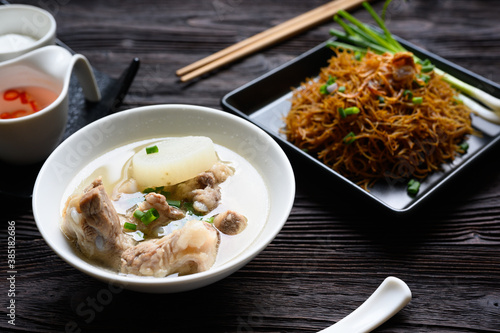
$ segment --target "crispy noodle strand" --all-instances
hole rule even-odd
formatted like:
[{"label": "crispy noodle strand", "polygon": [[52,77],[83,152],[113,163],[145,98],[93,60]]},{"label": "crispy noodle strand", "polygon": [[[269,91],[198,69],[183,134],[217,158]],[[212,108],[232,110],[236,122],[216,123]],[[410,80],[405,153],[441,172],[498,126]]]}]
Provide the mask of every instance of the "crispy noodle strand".
[{"label": "crispy noodle strand", "polygon": [[[468,134],[472,134],[470,111],[464,104],[457,100],[457,92],[432,71],[428,73],[421,73],[422,66],[414,62],[410,52],[378,55],[369,51],[360,61],[350,51],[334,49],[336,55],[330,59],[328,67],[322,68],[318,79],[309,79],[293,92],[291,109],[285,119],[284,131],[288,140],[298,147],[316,155],[322,162],[366,189],[380,179],[401,180],[413,177],[420,179],[439,169],[442,164],[453,160],[457,153],[462,153],[460,146]],[[322,94],[319,89],[330,78],[336,78],[335,84],[330,87],[331,93]],[[360,112],[342,118],[339,108],[346,109],[353,106],[358,107]],[[421,103],[413,102],[412,97],[423,98]],[[431,77],[427,82],[422,78],[421,74]],[[344,92],[339,91],[339,87],[346,87]]]}]

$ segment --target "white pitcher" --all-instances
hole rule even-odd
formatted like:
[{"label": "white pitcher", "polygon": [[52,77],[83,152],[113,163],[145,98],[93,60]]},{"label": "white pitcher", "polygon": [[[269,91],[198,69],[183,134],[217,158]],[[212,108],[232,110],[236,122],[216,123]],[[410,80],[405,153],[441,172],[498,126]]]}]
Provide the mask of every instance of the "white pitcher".
[{"label": "white pitcher", "polygon": [[88,101],[95,102],[99,101],[101,97],[91,66],[85,57],[79,54],[73,55],[63,47],[53,45],[43,47],[13,59],[0,63],[0,93],[13,88],[31,86],[43,87],[52,91],[58,96],[52,103],[43,109],[32,114],[12,119],[0,119],[0,160],[15,164],[28,164],[41,161],[47,157],[59,143],[65,131],[68,115],[68,94],[71,75],[74,71],[80,83],[85,97]]}]

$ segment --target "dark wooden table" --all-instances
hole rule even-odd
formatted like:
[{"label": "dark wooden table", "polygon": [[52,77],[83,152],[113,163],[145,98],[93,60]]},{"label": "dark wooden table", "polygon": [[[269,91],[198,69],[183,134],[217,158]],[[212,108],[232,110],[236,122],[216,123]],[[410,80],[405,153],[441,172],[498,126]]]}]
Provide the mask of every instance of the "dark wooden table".
[{"label": "dark wooden table", "polygon": [[[154,295],[122,290],[109,293],[109,286],[79,272],[64,262],[46,245],[35,226],[30,200],[1,196],[1,283],[0,332],[316,332],[343,318],[362,303],[388,275],[399,277],[409,285],[413,294],[412,302],[375,332],[500,332],[500,163],[498,147],[473,165],[452,184],[441,190],[411,216],[400,217],[377,210],[360,201],[352,202],[334,188],[313,176],[308,168],[292,159],[297,179],[297,189],[294,207],[284,228],[265,250],[241,270],[221,281],[201,289],[177,294]],[[86,55],[95,68],[113,77],[118,76],[134,57],[140,57],[141,67],[121,109],[163,103],[197,104],[220,109],[220,100],[226,93],[288,61],[327,39],[331,21],[192,82],[180,83],[175,75],[175,70],[292,17],[323,4],[321,0],[299,1],[256,0],[162,1],[33,0],[20,2],[40,6],[53,12],[58,24],[58,37],[75,51]],[[408,1],[394,0],[390,8],[388,24],[393,33],[500,84],[500,2],[496,0],[416,0]],[[16,228],[15,326],[9,324],[7,257],[7,224],[14,220]],[[359,18],[371,23],[366,11],[351,10]],[[383,1],[373,1],[376,10],[382,9]]]}]

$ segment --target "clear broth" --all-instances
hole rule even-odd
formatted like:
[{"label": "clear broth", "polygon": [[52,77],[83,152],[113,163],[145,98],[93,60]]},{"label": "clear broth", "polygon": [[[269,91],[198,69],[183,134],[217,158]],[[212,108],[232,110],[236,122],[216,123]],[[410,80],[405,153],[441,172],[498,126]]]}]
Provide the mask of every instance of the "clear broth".
[{"label": "clear broth", "polygon": [[[231,209],[244,215],[248,220],[248,226],[238,235],[230,236],[220,233],[221,238],[217,258],[214,267],[224,264],[242,254],[257,238],[263,229],[268,217],[270,205],[267,186],[257,170],[244,158],[231,150],[215,143],[215,148],[220,160],[232,167],[235,171],[233,176],[229,177],[221,186],[221,205],[206,216],[213,215],[225,209]],[[61,206],[62,210],[68,197],[72,194],[80,192],[98,176],[102,176],[107,193],[111,196],[115,187],[120,183],[129,178],[128,170],[132,156],[140,149],[162,140],[157,138],[155,139],[145,140],[126,145],[113,150],[101,156],[82,169],[67,187]],[[164,228],[165,233],[175,229],[176,222],[174,221]],[[119,212],[124,212],[124,207],[117,207]]]}]

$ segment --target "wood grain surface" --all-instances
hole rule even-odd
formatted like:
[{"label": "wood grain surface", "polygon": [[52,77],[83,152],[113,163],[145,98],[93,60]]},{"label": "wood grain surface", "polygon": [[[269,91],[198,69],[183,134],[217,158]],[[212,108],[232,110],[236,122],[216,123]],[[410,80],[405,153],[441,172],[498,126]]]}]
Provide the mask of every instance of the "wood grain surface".
[{"label": "wood grain surface", "polygon": [[[354,201],[328,181],[315,176],[308,167],[292,158],[297,184],[295,203],[285,227],[264,251],[235,274],[202,289],[177,294],[155,295],[122,290],[84,275],[60,259],[45,243],[35,225],[30,201],[6,196],[0,198],[1,289],[0,332],[316,332],[343,318],[361,304],[387,276],[397,276],[407,283],[414,295],[410,304],[374,332],[500,332],[500,152],[498,147],[471,165],[458,179],[441,190],[409,217],[393,215],[360,201]],[[220,100],[225,94],[290,60],[329,38],[328,31],[335,23],[326,23],[188,83],[180,83],[175,75],[176,70],[232,44],[325,3],[321,1],[233,0],[102,1],[92,0],[35,0],[15,2],[32,4],[49,10],[56,17],[58,37],[76,52],[84,54],[97,70],[117,77],[135,56],[141,59],[141,67],[121,109],[163,103],[196,104],[220,109]],[[500,2],[496,0],[410,0],[394,0],[389,9],[387,23],[393,33],[494,82],[500,83]],[[15,326],[8,323],[7,224],[15,220],[16,236]],[[363,9],[350,11],[365,22],[373,22]],[[373,1],[373,6],[380,11],[384,1]]]}]

